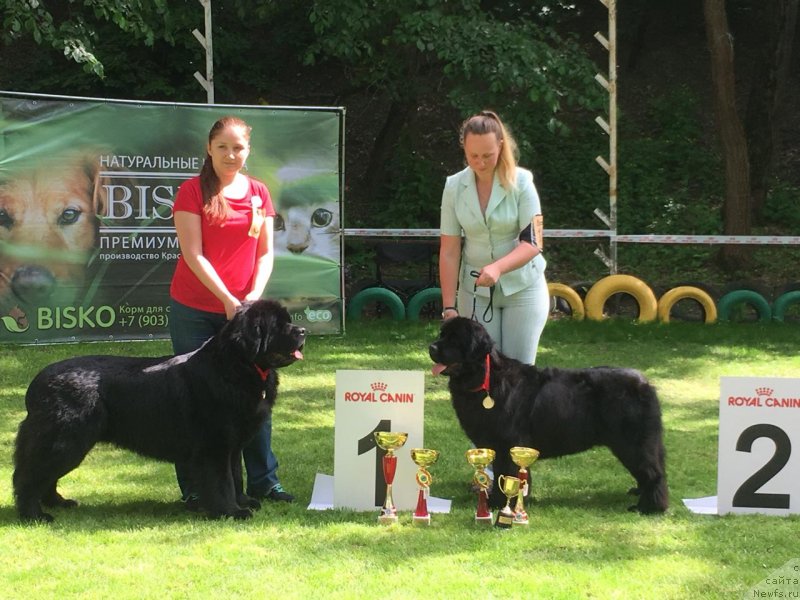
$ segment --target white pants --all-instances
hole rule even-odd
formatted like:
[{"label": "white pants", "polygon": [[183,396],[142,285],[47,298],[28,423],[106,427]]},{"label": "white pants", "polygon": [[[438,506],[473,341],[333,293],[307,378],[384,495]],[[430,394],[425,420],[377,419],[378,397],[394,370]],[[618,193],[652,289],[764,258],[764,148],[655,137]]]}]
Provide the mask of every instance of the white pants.
[{"label": "white pants", "polygon": [[457,302],[459,315],[466,317],[472,317],[474,301],[474,316],[485,328],[503,353],[526,364],[534,364],[541,334],[549,316],[550,300],[545,276],[543,272],[531,286],[509,296],[505,296],[497,285],[492,298],[492,308],[488,309],[490,298],[474,294],[474,278],[468,275],[460,282]]}]

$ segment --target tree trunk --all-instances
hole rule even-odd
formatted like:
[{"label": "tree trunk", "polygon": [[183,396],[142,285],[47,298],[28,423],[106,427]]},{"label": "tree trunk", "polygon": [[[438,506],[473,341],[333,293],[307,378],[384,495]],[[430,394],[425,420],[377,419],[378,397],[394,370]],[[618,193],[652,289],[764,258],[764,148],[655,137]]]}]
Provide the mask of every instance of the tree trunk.
[{"label": "tree trunk", "polygon": [[757,54],[753,81],[748,103],[745,123],[749,155],[753,222],[761,221],[776,149],[780,142],[777,138],[776,114],[780,103],[781,93],[787,78],[798,13],[798,0],[773,0],[765,4],[766,18],[766,33]]},{"label": "tree trunk", "polygon": [[[716,125],[721,145],[725,167],[725,195],[723,207],[723,226],[725,235],[746,235],[750,233],[751,222],[749,166],[746,140],[742,123],[736,108],[733,39],[729,31],[725,0],[703,0],[705,23],[710,55]],[[722,266],[729,270],[739,267],[749,254],[744,246],[724,245],[720,254]]]},{"label": "tree trunk", "polygon": [[363,183],[364,197],[367,208],[380,201],[385,195],[385,189],[390,180],[389,164],[396,150],[401,133],[404,129],[414,106],[413,102],[405,100],[392,100],[385,120],[376,138],[370,154],[367,168]]}]

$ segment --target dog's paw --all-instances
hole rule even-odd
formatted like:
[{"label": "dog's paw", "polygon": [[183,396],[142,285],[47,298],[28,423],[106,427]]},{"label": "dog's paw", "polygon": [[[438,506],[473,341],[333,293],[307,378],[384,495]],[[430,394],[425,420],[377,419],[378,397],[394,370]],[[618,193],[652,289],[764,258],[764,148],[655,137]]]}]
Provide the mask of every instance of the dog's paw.
[{"label": "dog's paw", "polygon": [[258,499],[243,494],[237,497],[237,503],[239,507],[249,509],[255,511],[260,509],[262,505]]},{"label": "dog's paw", "polygon": [[71,499],[67,499],[57,495],[56,497],[42,500],[42,505],[48,507],[71,508],[77,507],[80,503],[78,501]]},{"label": "dog's paw", "polygon": [[628,507],[628,512],[636,512],[642,515],[655,515],[662,514],[667,510],[664,508],[640,504]]},{"label": "dog's paw", "polygon": [[231,518],[237,520],[244,520],[252,518],[253,514],[252,510],[248,508],[237,507],[233,509],[221,511],[206,511],[207,518],[215,520]]},{"label": "dog's paw", "polygon": [[253,518],[253,511],[248,508],[240,508],[232,512],[231,516],[236,520],[245,520]]},{"label": "dog's paw", "polygon": [[20,519],[23,523],[30,524],[34,524],[51,523],[54,521],[54,517],[50,514],[43,512],[33,515],[20,515]]},{"label": "dog's paw", "polygon": [[641,494],[640,488],[635,486],[630,488],[627,492],[628,495],[632,495],[637,496]]}]

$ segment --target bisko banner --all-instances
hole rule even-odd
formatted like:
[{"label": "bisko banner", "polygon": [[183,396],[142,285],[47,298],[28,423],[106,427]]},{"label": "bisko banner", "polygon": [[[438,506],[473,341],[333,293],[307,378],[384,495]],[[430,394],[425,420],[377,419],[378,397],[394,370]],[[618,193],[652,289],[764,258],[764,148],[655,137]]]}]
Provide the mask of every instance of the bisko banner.
[{"label": "bisko banner", "polygon": [[41,343],[92,340],[168,338],[170,281],[180,252],[173,224],[172,203],[179,184],[198,173],[205,157],[209,130],[218,117],[236,115],[253,127],[246,174],[265,182],[275,204],[275,266],[264,296],[285,303],[296,322],[314,333],[334,333],[342,331],[342,169],[343,109],[151,103],[47,96],[0,92],[0,343]]}]

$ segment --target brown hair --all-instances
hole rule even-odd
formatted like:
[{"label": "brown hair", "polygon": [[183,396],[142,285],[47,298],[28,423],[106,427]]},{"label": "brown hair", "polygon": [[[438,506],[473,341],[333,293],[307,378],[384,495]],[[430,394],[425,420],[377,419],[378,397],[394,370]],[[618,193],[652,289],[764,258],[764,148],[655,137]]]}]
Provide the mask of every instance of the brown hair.
[{"label": "brown hair", "polygon": [[[225,220],[228,210],[228,205],[227,201],[221,192],[221,186],[220,181],[214,169],[210,155],[206,151],[206,157],[199,174],[199,178],[203,201],[203,210],[211,223],[220,224]],[[225,116],[216,121],[209,131],[208,140],[209,145],[226,127],[242,127],[245,132],[245,136],[249,143],[252,128],[243,120],[234,116]]]},{"label": "brown hair", "polygon": [[506,189],[514,188],[516,183],[516,170],[518,154],[516,142],[497,114],[489,110],[485,110],[470,117],[463,122],[460,131],[459,140],[462,147],[468,134],[482,135],[490,133],[494,133],[501,146],[499,160],[496,168],[501,185]]}]

